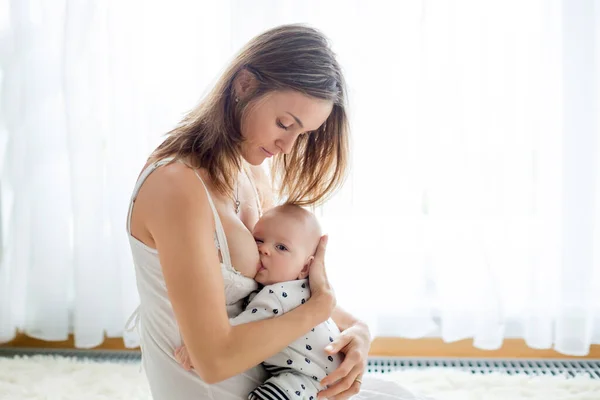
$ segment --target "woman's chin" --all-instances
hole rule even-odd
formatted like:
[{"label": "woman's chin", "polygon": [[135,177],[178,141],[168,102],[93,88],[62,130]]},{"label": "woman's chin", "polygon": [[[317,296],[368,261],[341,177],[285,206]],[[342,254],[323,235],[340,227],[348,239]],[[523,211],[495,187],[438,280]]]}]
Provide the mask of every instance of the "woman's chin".
[{"label": "woman's chin", "polygon": [[258,166],[262,164],[266,158],[265,156],[258,154],[256,154],[242,150],[241,153],[242,158],[249,164],[253,166]]},{"label": "woman's chin", "polygon": [[268,158],[262,150],[254,151],[248,151],[244,149],[241,150],[241,155],[244,160],[249,164],[254,166],[258,166],[262,165],[267,158]]}]

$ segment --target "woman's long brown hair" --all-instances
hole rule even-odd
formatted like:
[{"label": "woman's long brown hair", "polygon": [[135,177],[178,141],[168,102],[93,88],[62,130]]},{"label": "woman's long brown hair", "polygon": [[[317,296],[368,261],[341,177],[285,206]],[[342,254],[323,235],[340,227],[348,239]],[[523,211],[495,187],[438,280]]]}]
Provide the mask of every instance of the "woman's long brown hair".
[{"label": "woman's long brown hair", "polygon": [[[172,156],[186,159],[193,167],[206,169],[212,184],[221,193],[228,196],[232,193],[236,177],[242,166],[240,148],[243,138],[240,129],[240,121],[245,109],[272,91],[294,90],[313,97],[332,101],[334,105],[330,115],[321,127],[298,138],[289,154],[281,154],[274,157],[271,166],[271,175],[275,192],[285,202],[306,206],[321,204],[343,184],[348,164],[349,140],[349,129],[346,111],[346,85],[340,68],[325,36],[318,30],[303,25],[295,24],[281,26],[262,33],[247,43],[230,64],[212,89],[196,108],[192,109],[174,129],[167,133],[167,138],[152,154],[151,159],[156,160]],[[233,83],[238,73],[243,70],[250,72],[256,81],[253,93],[236,103]]]}]

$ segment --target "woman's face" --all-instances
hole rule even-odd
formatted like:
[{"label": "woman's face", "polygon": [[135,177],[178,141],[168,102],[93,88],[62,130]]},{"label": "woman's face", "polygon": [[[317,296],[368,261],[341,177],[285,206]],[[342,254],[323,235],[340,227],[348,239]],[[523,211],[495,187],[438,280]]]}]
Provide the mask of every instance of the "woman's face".
[{"label": "woman's face", "polygon": [[241,121],[241,132],[244,139],[242,146],[242,155],[246,161],[252,165],[260,165],[265,159],[281,153],[289,153],[299,135],[318,129],[326,120],[332,111],[333,105],[331,101],[310,97],[299,92],[290,90],[273,92],[258,100],[256,104],[250,104],[248,109]]}]

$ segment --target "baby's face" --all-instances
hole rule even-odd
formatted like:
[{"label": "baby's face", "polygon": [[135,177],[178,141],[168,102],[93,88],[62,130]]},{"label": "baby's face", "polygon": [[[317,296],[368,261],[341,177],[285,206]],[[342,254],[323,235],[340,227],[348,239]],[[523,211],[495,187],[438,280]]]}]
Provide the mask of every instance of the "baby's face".
[{"label": "baby's face", "polygon": [[258,247],[260,258],[260,264],[255,280],[264,285],[268,285],[286,281],[306,278],[319,237],[318,232],[315,243],[314,229],[305,214],[286,209],[281,210],[270,210],[259,220],[253,230],[253,234]]}]

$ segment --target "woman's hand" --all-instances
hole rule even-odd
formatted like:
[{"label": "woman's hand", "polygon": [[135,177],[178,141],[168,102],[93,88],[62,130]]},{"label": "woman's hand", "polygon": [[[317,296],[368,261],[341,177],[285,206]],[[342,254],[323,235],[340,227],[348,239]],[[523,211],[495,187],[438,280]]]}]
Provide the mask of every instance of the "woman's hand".
[{"label": "woman's hand", "polygon": [[324,263],[326,246],[328,238],[326,234],[321,238],[309,271],[309,282],[311,293],[311,300],[318,301],[323,304],[323,308],[321,308],[327,312],[327,319],[330,316],[336,305],[336,299],[333,289],[328,280]]},{"label": "woman's hand", "polygon": [[332,355],[340,352],[345,355],[344,360],[337,369],[322,380],[321,383],[324,386],[333,385],[318,393],[318,398],[323,398],[339,400],[345,400],[358,393],[360,389],[360,383],[357,379],[361,380],[365,371],[371,342],[371,337],[368,327],[363,323],[358,322],[342,332],[340,336],[324,349],[327,353]]},{"label": "woman's hand", "polygon": [[185,346],[180,346],[182,347],[176,348],[174,354],[175,358],[182,367],[187,371],[189,371],[193,369],[193,367],[191,359],[187,350]]}]

